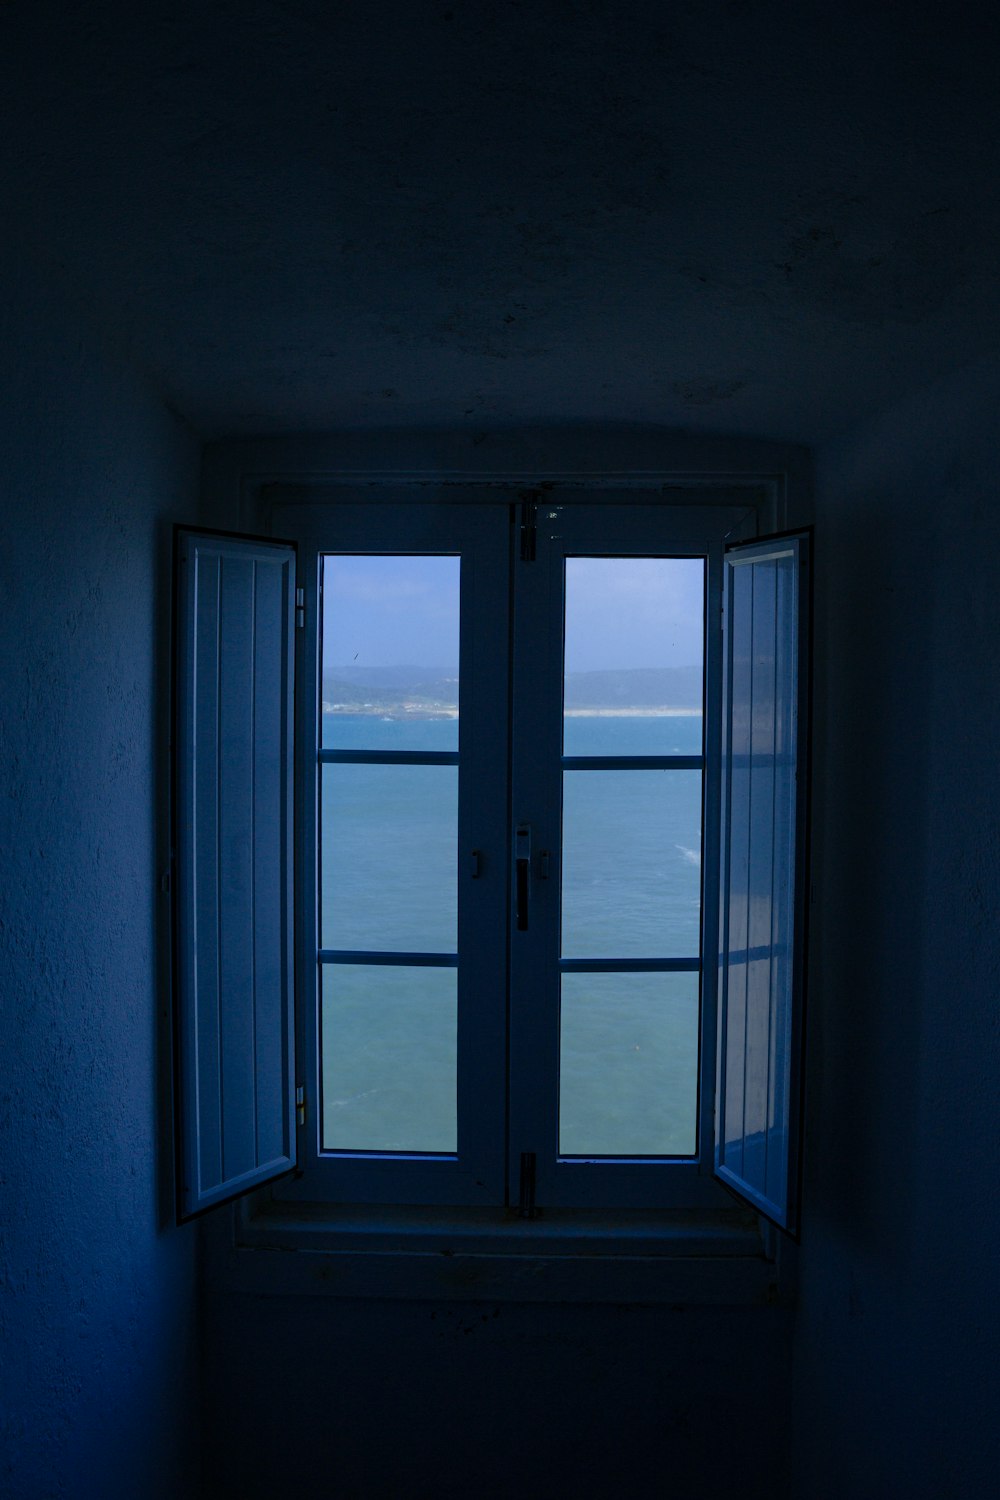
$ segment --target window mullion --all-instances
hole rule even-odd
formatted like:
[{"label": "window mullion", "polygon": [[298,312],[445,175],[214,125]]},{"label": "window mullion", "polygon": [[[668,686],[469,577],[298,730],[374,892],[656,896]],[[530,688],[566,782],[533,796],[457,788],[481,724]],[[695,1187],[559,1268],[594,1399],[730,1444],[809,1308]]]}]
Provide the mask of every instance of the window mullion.
[{"label": "window mullion", "polygon": [[[531,830],[527,928],[520,930],[513,916],[510,925],[510,1198],[517,1204],[522,1157],[533,1154],[536,1164],[535,1189],[540,1201],[552,1201],[553,1172],[558,1145],[558,966],[559,946],[561,731],[562,720],[561,659],[563,604],[562,551],[553,538],[540,533],[533,558],[514,561],[514,613],[512,683],[512,840],[519,827]],[[513,915],[517,899],[517,873],[512,860],[510,892]]]}]

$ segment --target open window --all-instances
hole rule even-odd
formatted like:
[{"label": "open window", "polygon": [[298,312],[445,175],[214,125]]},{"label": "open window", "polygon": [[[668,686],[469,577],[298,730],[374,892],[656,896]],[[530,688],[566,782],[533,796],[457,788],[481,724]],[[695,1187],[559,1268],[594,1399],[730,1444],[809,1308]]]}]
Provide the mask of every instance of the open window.
[{"label": "open window", "polygon": [[[184,1212],[190,1213],[299,1167],[281,1193],[314,1201],[462,1206],[531,1216],[546,1209],[707,1207],[725,1200],[718,1178],[781,1223],[792,1223],[801,937],[804,541],[725,551],[746,508],[535,503],[289,506],[281,524],[297,537],[301,606],[297,630],[292,549],[182,533],[178,556],[177,747],[177,972]],[[296,901],[291,900],[291,697],[295,643]],[[291,966],[297,995],[292,1046]]]}]

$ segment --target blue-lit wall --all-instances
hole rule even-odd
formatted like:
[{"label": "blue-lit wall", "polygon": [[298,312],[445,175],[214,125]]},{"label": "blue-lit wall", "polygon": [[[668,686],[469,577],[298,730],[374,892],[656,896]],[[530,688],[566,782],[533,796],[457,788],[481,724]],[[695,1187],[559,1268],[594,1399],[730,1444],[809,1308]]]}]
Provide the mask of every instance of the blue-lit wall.
[{"label": "blue-lit wall", "polygon": [[1000,408],[1000,363],[976,365],[820,452],[817,510],[815,897],[800,1301],[797,1308],[482,1304],[304,1298],[281,1291],[257,1298],[209,1284],[204,1332],[198,1322],[197,1230],[170,1228],[168,1033],[158,876],[164,853],[169,526],[193,515],[198,447],[136,374],[53,291],[55,275],[28,280],[3,277],[0,454],[2,648],[0,652],[0,1056],[0,1493],[12,1500],[170,1500],[198,1493],[200,1356],[207,1364],[207,1500],[296,1488],[347,1495],[647,1494],[674,1484],[699,1495],[783,1495],[790,1434],[793,1500],[989,1494],[998,1472],[995,1279],[998,1209],[992,1162],[998,1056],[1000,841],[996,767],[1000,728],[996,413]]},{"label": "blue-lit wall", "polygon": [[996,1487],[1000,1450],[995,1291],[1000,1210],[996,1185],[997,1080],[1000,1073],[1000,799],[998,795],[1000,603],[1000,453],[997,442],[1000,360],[970,367],[830,447],[821,455],[817,509],[815,891],[801,1296],[796,1318],[793,1409],[795,1495],[805,1500],[986,1495]]},{"label": "blue-lit wall", "polygon": [[158,975],[163,935],[157,896],[167,701],[164,669],[170,522],[187,510],[196,484],[197,447],[141,380],[89,333],[71,305],[22,274],[0,266],[0,533],[0,759],[0,850],[0,1493],[8,1500],[175,1500],[195,1493],[198,1410],[195,1235],[167,1227],[165,1076],[169,1044]]},{"label": "blue-lit wall", "polygon": [[519,1494],[534,1500],[614,1500],[627,1497],[680,1495],[778,1500],[785,1492],[789,1311],[776,1308],[641,1307],[600,1304],[511,1304],[341,1300],[304,1296],[214,1297],[209,1313],[210,1408],[213,1438],[208,1458],[212,1498],[270,1496],[280,1486],[361,1500],[500,1500]]}]

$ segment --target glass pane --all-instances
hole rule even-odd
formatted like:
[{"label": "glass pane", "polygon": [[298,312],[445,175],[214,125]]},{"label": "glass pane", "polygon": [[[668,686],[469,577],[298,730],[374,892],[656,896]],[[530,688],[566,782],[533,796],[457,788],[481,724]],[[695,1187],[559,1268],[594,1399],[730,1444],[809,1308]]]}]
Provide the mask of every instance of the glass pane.
[{"label": "glass pane", "polygon": [[703,559],[580,557],[566,560],[565,676],[564,683],[564,754],[701,754],[701,733],[705,568]]},{"label": "glass pane", "polygon": [[405,952],[455,952],[457,943],[457,880],[456,875],[458,767],[439,766],[327,764],[322,767],[320,940],[322,947]]},{"label": "glass pane", "polygon": [[322,1143],[325,1150],[452,1152],[457,1151],[456,1054],[457,1020],[457,969],[384,966],[324,965],[322,979]]},{"label": "glass pane", "polygon": [[615,1156],[696,1154],[698,1054],[698,976],[694,974],[615,974],[567,974],[562,977],[560,1032],[560,1155]]},{"label": "glass pane", "polygon": [[322,699],[322,747],[407,750],[458,750],[459,606],[460,558],[452,556],[328,555],[323,558],[322,585],[323,638]]},{"label": "glass pane", "polygon": [[700,950],[701,773],[697,771],[566,771],[563,777],[562,948],[564,957],[698,957]]}]

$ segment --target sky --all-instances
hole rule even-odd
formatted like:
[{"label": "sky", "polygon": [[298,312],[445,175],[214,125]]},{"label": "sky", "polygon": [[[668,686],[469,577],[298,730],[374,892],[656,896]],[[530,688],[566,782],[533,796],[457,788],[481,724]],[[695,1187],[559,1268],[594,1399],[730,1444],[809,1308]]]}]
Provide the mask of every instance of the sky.
[{"label": "sky", "polygon": [[[566,668],[571,672],[614,669],[701,665],[704,567],[700,559],[576,557],[567,559]],[[460,560],[452,556],[326,556],[324,564],[324,669],[412,664],[454,673],[459,657],[458,621]]]}]

